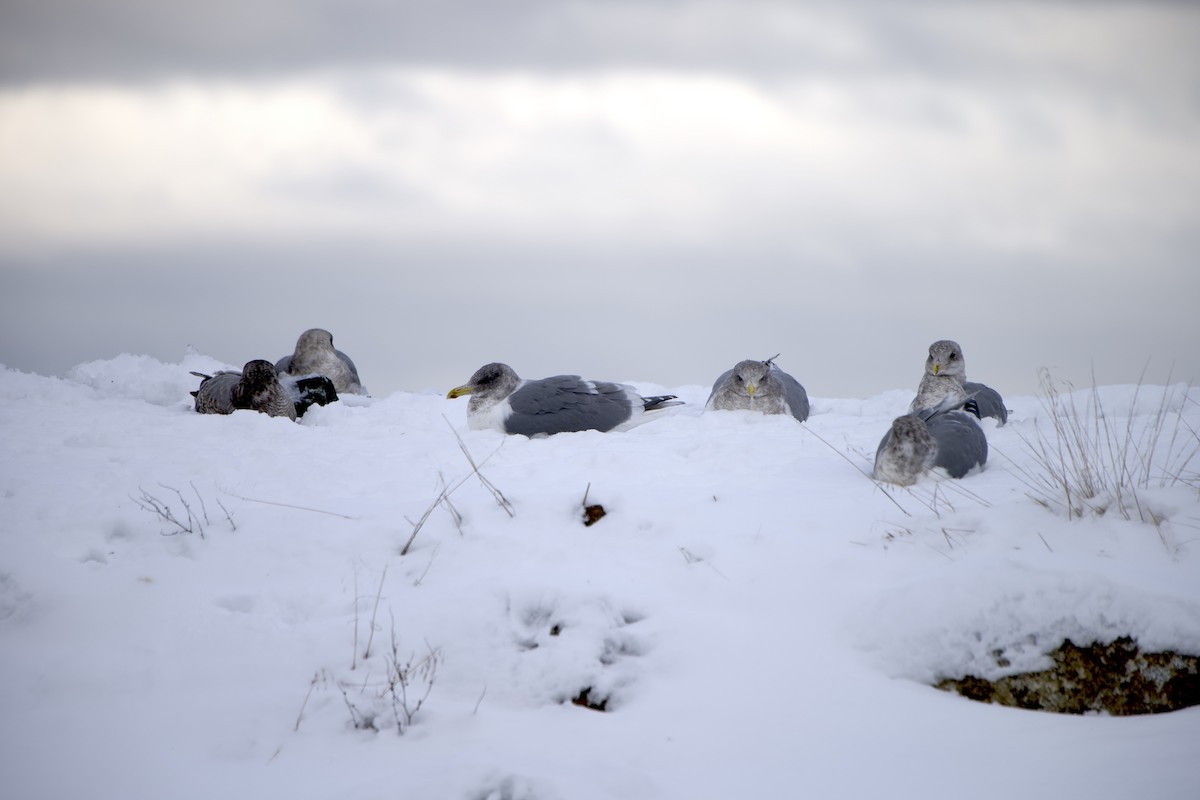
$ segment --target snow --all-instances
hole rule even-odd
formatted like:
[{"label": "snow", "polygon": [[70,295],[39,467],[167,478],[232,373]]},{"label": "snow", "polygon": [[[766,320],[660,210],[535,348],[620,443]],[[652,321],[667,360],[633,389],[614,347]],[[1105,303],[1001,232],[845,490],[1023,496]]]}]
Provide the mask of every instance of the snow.
[{"label": "snow", "polygon": [[[1165,519],[1160,528],[1112,514],[1075,520],[1030,498],[1028,441],[1046,412],[1038,397],[1009,397],[1010,424],[984,423],[992,453],[986,470],[958,482],[928,477],[910,490],[881,488],[867,477],[878,439],[913,396],[902,388],[865,399],[815,399],[808,422],[743,412],[701,412],[710,387],[634,384],[645,393],[675,393],[687,402],[625,433],[578,433],[535,439],[467,429],[465,401],[405,392],[312,408],[299,424],[250,412],[208,417],[190,410],[195,371],[237,368],[191,351],[176,365],[133,354],[80,365],[62,379],[5,370],[0,374],[0,664],[0,785],[10,798],[502,798],[519,799],[801,797],[1185,797],[1199,781],[1200,707],[1143,718],[1069,717],[978,704],[928,686],[939,677],[987,676],[1039,668],[1065,636],[1079,643],[1131,634],[1147,648],[1200,652],[1200,496],[1193,481],[1146,489],[1141,496]],[[1165,407],[1167,434],[1200,430],[1200,403],[1182,386],[1105,386],[1097,393],[1118,429],[1143,430]],[[429,695],[401,736],[386,682],[393,658],[412,663],[410,702],[426,689],[415,663],[433,651],[438,659]],[[143,507],[148,497],[201,520],[184,534]],[[511,515],[472,471],[459,440],[510,506]],[[608,701],[604,714],[566,702],[585,690]],[[584,494],[608,513],[590,528],[581,524]],[[447,485],[450,505],[433,507],[405,556],[399,551]],[[354,728],[353,720],[374,716],[377,730]]]}]

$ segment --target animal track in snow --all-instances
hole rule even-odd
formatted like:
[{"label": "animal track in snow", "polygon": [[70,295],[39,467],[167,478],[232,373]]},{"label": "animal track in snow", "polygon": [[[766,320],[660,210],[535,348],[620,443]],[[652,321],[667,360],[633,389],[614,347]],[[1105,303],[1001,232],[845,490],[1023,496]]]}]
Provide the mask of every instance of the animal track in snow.
[{"label": "animal track in snow", "polygon": [[597,710],[611,710],[621,702],[615,695],[635,679],[638,668],[636,659],[648,653],[649,646],[644,636],[630,628],[645,620],[641,612],[616,607],[608,598],[592,596],[542,596],[526,599],[510,599],[508,611],[519,658],[515,661],[516,683],[541,702],[572,703]]}]

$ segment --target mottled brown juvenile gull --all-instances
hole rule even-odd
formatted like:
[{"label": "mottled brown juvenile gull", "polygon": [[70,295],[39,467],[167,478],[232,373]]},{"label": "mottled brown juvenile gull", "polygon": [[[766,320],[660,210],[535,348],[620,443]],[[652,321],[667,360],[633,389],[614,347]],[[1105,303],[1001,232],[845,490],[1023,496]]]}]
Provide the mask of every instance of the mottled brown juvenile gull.
[{"label": "mottled brown juvenile gull", "polygon": [[631,387],[620,384],[585,380],[576,375],[563,375],[537,380],[522,380],[507,364],[490,363],[477,370],[466,384],[450,390],[446,397],[451,399],[469,394],[468,426],[477,430],[493,428],[509,434],[537,436],[588,430],[607,431],[627,428],[639,422],[644,412],[676,404],[674,395],[642,397]]},{"label": "mottled brown juvenile gull", "polygon": [[705,409],[722,410],[754,410],[766,414],[789,414],[799,421],[805,421],[809,413],[809,402],[805,389],[795,378],[779,369],[772,358],[764,361],[746,360],[740,362],[716,379]]},{"label": "mottled brown juvenile gull", "polygon": [[960,405],[971,399],[975,401],[981,417],[994,417],[1001,426],[1007,421],[1007,410],[999,393],[984,384],[966,381],[965,362],[961,348],[956,342],[949,340],[938,340],[930,346],[923,376],[914,399],[910,405],[910,413],[920,409],[937,407],[948,399],[953,399],[955,405]]},{"label": "mottled brown juvenile gull", "polygon": [[882,438],[875,457],[874,475],[876,479],[904,486],[913,484],[929,470],[942,467],[952,478],[960,478],[986,463],[988,451],[986,437],[974,414],[974,402],[968,402],[967,411],[957,407],[953,398],[949,398],[936,408],[926,408],[895,419],[890,430]]},{"label": "mottled brown juvenile gull", "polygon": [[330,378],[338,393],[366,394],[353,361],[344,353],[334,348],[332,334],[327,330],[316,328],[305,331],[299,336],[293,355],[282,357],[275,365],[276,372],[300,376],[319,374]]},{"label": "mottled brown juvenile gull", "polygon": [[247,362],[241,372],[222,371],[210,376],[200,373],[191,373],[202,378],[201,386],[193,393],[195,410],[199,413],[214,414],[229,414],[238,409],[254,410],[273,416],[285,416],[294,421],[297,417],[295,405],[281,384],[270,362],[260,359]]}]

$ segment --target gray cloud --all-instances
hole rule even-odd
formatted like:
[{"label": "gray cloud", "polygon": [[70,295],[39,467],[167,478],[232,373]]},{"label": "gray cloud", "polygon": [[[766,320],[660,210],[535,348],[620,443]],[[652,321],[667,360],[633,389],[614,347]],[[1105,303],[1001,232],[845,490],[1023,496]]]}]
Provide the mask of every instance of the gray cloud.
[{"label": "gray cloud", "polygon": [[233,364],[283,355],[307,326],[329,327],[376,393],[455,386],[482,362],[502,358],[530,377],[566,371],[674,385],[707,382],[737,360],[774,354],[818,396],[852,396],[914,386],[929,341],[956,337],[966,349],[972,375],[1009,391],[1032,392],[1043,365],[1074,381],[1133,382],[1151,357],[1150,380],[1200,378],[1200,270],[1200,155],[1200,56],[1195,45],[1200,9],[1175,3],[912,3],[634,2],[400,3],[226,2],[182,7],[141,0],[0,2],[0,363],[47,373],[128,350],[174,362],[189,344]]},{"label": "gray cloud", "polygon": [[545,71],[620,68],[707,70],[763,75],[811,72],[859,74],[865,71],[936,74],[944,79],[989,77],[1010,80],[1121,80],[1154,83],[1163,79],[1160,66],[1195,86],[1194,34],[1200,24],[1200,8],[1169,2],[1086,2],[1031,3],[1002,0],[965,4],[936,0],[900,4],[876,1],[795,3],[772,0],[612,0],[564,3],[553,0],[426,2],[422,0],[261,0],[251,3],[221,0],[200,4],[165,4],[151,0],[110,0],[102,4],[57,0],[4,0],[0,6],[0,78],[6,82],[95,81],[265,77],[319,69],[390,65],[443,67],[456,69]]}]

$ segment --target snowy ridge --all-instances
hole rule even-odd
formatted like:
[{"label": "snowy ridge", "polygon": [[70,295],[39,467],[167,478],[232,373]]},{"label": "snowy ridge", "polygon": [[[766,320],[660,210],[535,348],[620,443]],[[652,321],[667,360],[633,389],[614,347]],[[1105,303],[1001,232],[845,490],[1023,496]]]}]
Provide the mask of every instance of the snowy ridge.
[{"label": "snowy ridge", "polygon": [[[1013,397],[1008,426],[984,425],[993,453],[986,470],[961,482],[924,480],[911,490],[883,489],[867,477],[879,438],[912,397],[901,389],[862,399],[813,398],[808,422],[743,412],[701,412],[710,387],[634,384],[642,393],[677,395],[687,403],[625,433],[574,432],[537,440],[466,428],[465,405],[432,392],[346,400],[310,410],[299,423],[242,411],[220,418],[191,412],[192,371],[238,368],[192,352],[176,365],[132,354],[78,366],[64,379],[0,371],[0,644],[1,774],[9,797],[155,797],[706,798],[795,796],[1010,797],[1070,789],[1082,796],[1184,797],[1200,778],[1193,751],[1200,729],[1200,708],[1140,719],[1070,718],[984,706],[922,685],[940,677],[1037,669],[1060,640],[1136,636],[1144,646],[1200,653],[1200,495],[1184,483],[1144,492],[1165,519],[1162,529],[1109,516],[1072,522],[1032,501],[1018,471],[1033,464],[1024,443],[1043,411],[1036,397]],[[1101,387],[1104,405],[1143,427],[1163,405],[1200,431],[1200,406],[1179,387]],[[430,695],[399,736],[396,704],[385,689],[392,658],[417,661],[432,651],[439,657]],[[193,533],[180,532],[136,502],[147,495],[197,516]],[[511,516],[470,469],[458,440],[511,505]],[[456,486],[447,505],[433,507],[405,557],[398,551],[446,486]],[[581,524],[584,492],[608,512],[595,525]],[[604,713],[571,703],[584,692]],[[353,725],[367,714],[377,730]]]}]

